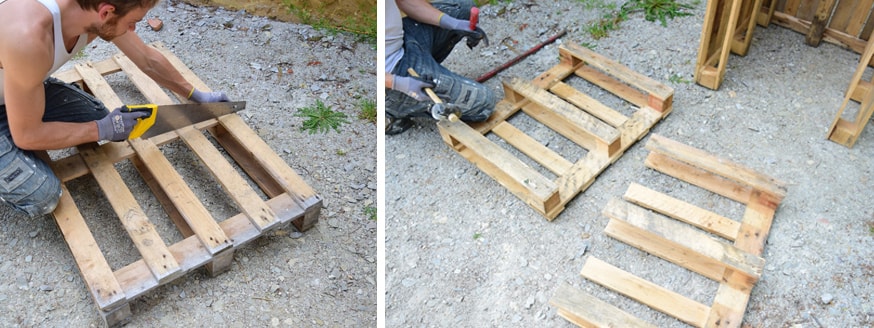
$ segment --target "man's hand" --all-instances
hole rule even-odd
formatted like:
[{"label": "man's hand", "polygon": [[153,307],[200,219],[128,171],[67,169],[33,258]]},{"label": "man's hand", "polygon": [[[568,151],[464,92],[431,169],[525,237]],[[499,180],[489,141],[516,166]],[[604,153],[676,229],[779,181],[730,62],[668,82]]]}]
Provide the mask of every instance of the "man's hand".
[{"label": "man's hand", "polygon": [[200,103],[221,102],[227,102],[230,100],[225,93],[221,92],[203,92],[196,89],[192,89],[192,92],[189,97],[190,100]]},{"label": "man's hand", "polygon": [[488,46],[489,42],[486,33],[481,28],[477,27],[473,30],[470,29],[470,21],[457,19],[453,17],[443,14],[440,18],[439,25],[440,27],[454,31],[467,38],[466,43],[470,49],[478,45],[480,41],[485,40],[485,45]]},{"label": "man's hand", "polygon": [[124,106],[117,108],[103,118],[96,121],[98,129],[98,140],[122,141],[127,139],[136,123],[138,118],[142,118],[147,117],[150,113],[147,111],[122,111],[127,107]]},{"label": "man's hand", "polygon": [[392,89],[403,93],[419,101],[426,101],[430,99],[424,89],[427,88],[433,88],[434,84],[421,79],[408,76],[394,76],[393,78]]}]

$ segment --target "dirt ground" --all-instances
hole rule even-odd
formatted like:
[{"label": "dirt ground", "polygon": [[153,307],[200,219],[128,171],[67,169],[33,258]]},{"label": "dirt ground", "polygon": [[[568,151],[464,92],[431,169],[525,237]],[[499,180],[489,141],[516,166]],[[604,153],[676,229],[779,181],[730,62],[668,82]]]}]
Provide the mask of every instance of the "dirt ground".
[{"label": "dirt ground", "polygon": [[[586,25],[605,13],[576,1],[515,1],[481,7],[480,26],[488,33],[493,45],[470,50],[459,44],[444,65],[470,78],[479,76],[565,28],[569,33],[558,42],[590,45],[595,51],[675,89],[673,112],[650,131],[749,167],[788,183],[788,194],[778,208],[764,252],[765,265],[761,280],[754,286],[742,327],[869,327],[874,325],[874,269],[871,250],[874,245],[871,174],[874,137],[869,126],[852,149],[826,140],[826,134],[860,58],[858,54],[831,44],[806,46],[803,35],[775,25],[756,28],[749,53],[745,57],[730,55],[725,81],[717,91],[692,83],[706,3],[696,3],[692,16],[669,20],[667,28],[645,20],[641,13],[633,14],[606,38],[595,40],[586,32]],[[603,232],[608,220],[601,212],[611,198],[621,197],[633,181],[737,220],[743,215],[741,205],[645,168],[647,135],[608,168],[551,223],[500,185],[441,141],[433,121],[422,119],[415,128],[400,135],[385,137],[385,266],[385,317],[387,327],[569,327],[573,325],[556,314],[557,309],[548,303],[559,285],[568,283],[659,327],[686,327],[684,323],[630,300],[581,277],[580,269],[591,255],[706,305],[711,304],[718,284],[609,237]],[[501,80],[516,77],[530,80],[558,62],[557,44],[548,46],[485,83],[502,98]],[[528,127],[536,139],[558,149],[568,141],[521,118],[512,123]],[[594,89],[592,96],[600,99],[609,95]],[[616,108],[630,113],[633,108],[625,105]]]},{"label": "dirt ground", "polygon": [[[163,19],[164,29],[152,32],[143,21],[136,30],[147,43],[161,42],[214,90],[226,92],[232,100],[247,101],[247,108],[238,115],[323,198],[319,224],[302,234],[291,227],[273,231],[236,250],[231,271],[212,278],[201,268],[130,301],[132,315],[129,327],[333,327],[376,326],[377,314],[377,221],[371,219],[369,209],[377,207],[376,123],[357,118],[363,100],[376,101],[376,44],[351,35],[327,33],[305,25],[276,21],[239,11],[212,7],[196,7],[176,0],[162,1],[147,16]],[[103,322],[61,234],[51,218],[29,219],[3,205],[0,209],[0,271],[5,278],[0,285],[0,327],[103,327]],[[89,176],[71,181],[67,185],[113,270],[140,258],[94,179]],[[183,144],[173,143],[160,147],[216,219],[221,220],[240,212]],[[146,187],[129,163],[117,164],[118,170],[167,244],[182,239],[153,198],[144,194]],[[300,108],[314,106],[317,100],[346,115],[349,123],[341,126],[339,132],[310,134],[300,130],[304,119],[295,115]],[[99,62],[119,52],[116,46],[98,39],[75,62]],[[141,103],[126,77],[113,75],[106,78],[126,103]]]}]

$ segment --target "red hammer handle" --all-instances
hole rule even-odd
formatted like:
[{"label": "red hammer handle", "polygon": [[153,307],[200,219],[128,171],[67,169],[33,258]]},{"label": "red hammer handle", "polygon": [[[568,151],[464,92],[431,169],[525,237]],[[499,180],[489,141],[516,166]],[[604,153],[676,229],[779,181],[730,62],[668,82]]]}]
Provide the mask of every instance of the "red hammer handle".
[{"label": "red hammer handle", "polygon": [[471,31],[475,31],[478,23],[479,9],[476,7],[472,7],[470,11],[470,26]]}]

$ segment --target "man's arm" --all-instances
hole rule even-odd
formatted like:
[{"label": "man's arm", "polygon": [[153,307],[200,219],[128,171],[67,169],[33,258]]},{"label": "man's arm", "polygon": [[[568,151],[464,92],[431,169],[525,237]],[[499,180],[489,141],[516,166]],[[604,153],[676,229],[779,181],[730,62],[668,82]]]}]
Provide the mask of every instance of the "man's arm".
[{"label": "man's arm", "polygon": [[[437,26],[439,26],[439,20],[442,12],[432,6],[428,0],[397,0],[396,2],[400,10],[408,16],[419,22]],[[393,0],[386,0],[391,1]]]},{"label": "man's arm", "polygon": [[25,28],[14,30],[15,23],[0,28],[0,35],[9,36],[0,38],[0,57],[4,70],[4,92],[7,117],[11,134],[14,142],[20,149],[37,150],[59,149],[98,140],[97,126],[95,122],[77,123],[55,122],[42,122],[45,109],[45,92],[43,82],[53,60],[51,49],[53,49],[51,34],[35,27],[37,23]]},{"label": "man's arm", "polygon": [[138,35],[134,31],[130,31],[115,38],[112,42],[135,64],[146,74],[160,85],[174,92],[183,96],[189,96],[193,86],[188,82],[184,78],[181,74],[160,52],[153,48],[146,45]]}]

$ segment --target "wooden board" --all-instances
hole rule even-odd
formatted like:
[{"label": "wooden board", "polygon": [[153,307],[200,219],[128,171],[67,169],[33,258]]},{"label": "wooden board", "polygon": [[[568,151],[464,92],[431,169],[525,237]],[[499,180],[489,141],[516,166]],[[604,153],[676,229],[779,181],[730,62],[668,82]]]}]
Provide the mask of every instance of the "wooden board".
[{"label": "wooden board", "polygon": [[[586,48],[566,42],[559,49],[560,62],[529,82],[516,77],[504,82],[505,98],[498,103],[495,111],[487,121],[469,124],[461,122],[442,121],[437,124],[443,139],[447,144],[546,218],[552,221],[563,209],[566,204],[593,183],[595,178],[638,140],[645,136],[656,123],[672,111],[673,89]],[[567,159],[507,121],[521,112],[534,119],[544,127],[566,138],[587,152],[579,159]],[[579,91],[564,82],[569,79],[581,79],[616,96],[637,109],[629,116],[611,108],[592,96]],[[485,136],[493,135],[557,176],[551,180],[512,153]]]},{"label": "wooden board", "polygon": [[[785,183],[737,164],[657,135],[652,135],[645,147],[651,151],[647,159],[647,166],[663,173],[700,186],[708,190],[746,205],[743,217],[735,220],[698,207],[638,184],[632,184],[624,196],[625,200],[614,199],[604,208],[604,215],[611,219],[604,231],[610,236],[710,279],[718,286],[712,305],[705,305],[639,277],[591,256],[587,260],[581,272],[583,277],[651,308],[669,315],[695,327],[740,327],[753,287],[761,275],[765,260],[761,257],[777,207],[786,193]],[[639,322],[635,316],[580,291],[563,285],[550,302],[561,316],[582,327],[617,327],[613,322]],[[595,313],[582,307],[593,307],[610,309]]]},{"label": "wooden board", "polygon": [[[827,137],[830,140],[850,148],[852,148],[870,119],[874,110],[874,88],[870,88],[871,82],[862,80],[869,63],[874,59],[874,42],[869,41],[864,52],[861,57],[856,70],[850,81],[849,86],[842,103],[830,127]],[[852,119],[843,117],[848,106],[857,105],[858,109]]]},{"label": "wooden board", "polygon": [[[321,205],[321,197],[235,113],[220,118],[202,122],[150,138],[79,146],[76,153],[49,163],[62,183],[63,192],[61,200],[53,215],[67,243],[98,310],[108,326],[124,325],[131,316],[130,304],[135,298],[200,267],[205,267],[215,274],[230,269],[235,249],[274,229],[294,224],[300,231],[305,231],[317,223]],[[112,271],[66,186],[74,178],[92,174],[122,224],[142,258]],[[176,103],[174,99],[121,53],[101,62],[80,64],[54,76],[64,81],[80,83],[109,108],[121,107],[122,101],[103,76],[123,72],[149,102],[161,105]],[[225,218],[215,218],[159,147],[174,140],[181,140],[199,158],[200,163],[236,204],[241,213]],[[154,221],[140,207],[134,195],[151,192],[164,207],[167,215],[177,226],[184,238],[180,241],[168,245],[154,227]],[[130,159],[151,190],[131,190],[113,164]],[[210,90],[199,78],[161,44],[154,44],[155,48],[180,70],[187,80],[201,90]],[[262,190],[264,199],[234,167],[240,167]],[[224,148],[220,149],[206,137],[203,130],[208,130]],[[186,102],[185,98],[176,94],[176,100]]]}]

